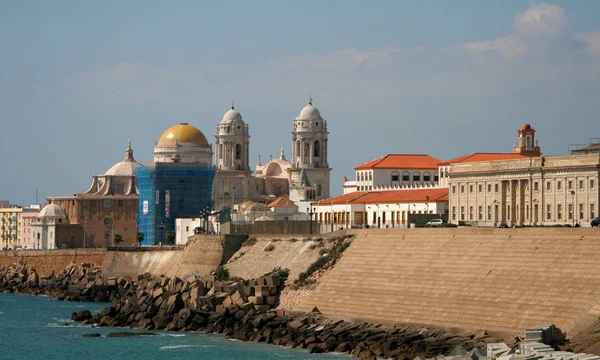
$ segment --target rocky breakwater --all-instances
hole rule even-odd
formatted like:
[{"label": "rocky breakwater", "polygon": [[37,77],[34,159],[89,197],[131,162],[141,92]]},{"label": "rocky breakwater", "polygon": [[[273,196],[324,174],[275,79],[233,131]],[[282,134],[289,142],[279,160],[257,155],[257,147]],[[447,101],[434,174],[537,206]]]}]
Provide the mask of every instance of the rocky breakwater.
[{"label": "rocky breakwater", "polygon": [[101,275],[101,270],[88,264],[70,265],[58,274],[54,274],[44,277],[40,277],[34,268],[27,265],[16,265],[0,266],[0,292],[27,293],[34,295],[46,295],[54,297],[60,300],[105,302],[111,302],[120,297],[134,285],[129,279],[113,277],[106,279]]},{"label": "rocky breakwater", "polygon": [[157,279],[145,274],[139,277],[137,286],[131,289],[112,306],[99,312],[86,322],[102,326],[127,327],[148,330],[200,331],[218,333],[245,341],[262,342],[320,353],[333,351],[351,354],[362,359],[375,359],[379,357],[402,359],[418,355],[425,356],[447,351],[458,345],[468,348],[481,343],[485,337],[450,334],[443,330],[433,330],[405,327],[385,328],[381,324],[355,323],[329,319],[315,309],[310,313],[294,313],[283,310],[275,310],[283,283],[278,275],[268,275],[255,280],[215,281],[213,276],[198,278],[193,277],[185,279],[161,277]]}]

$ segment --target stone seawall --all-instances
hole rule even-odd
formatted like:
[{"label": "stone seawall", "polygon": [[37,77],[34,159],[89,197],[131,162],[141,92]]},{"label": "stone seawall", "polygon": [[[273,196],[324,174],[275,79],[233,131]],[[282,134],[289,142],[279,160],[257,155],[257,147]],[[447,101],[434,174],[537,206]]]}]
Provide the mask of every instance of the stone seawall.
[{"label": "stone seawall", "polygon": [[4,265],[19,264],[25,264],[35,268],[40,276],[48,276],[54,273],[58,273],[62,271],[72,263],[87,263],[100,268],[104,263],[106,253],[106,249],[57,249],[55,250],[26,250],[6,251],[0,252],[0,266]]}]

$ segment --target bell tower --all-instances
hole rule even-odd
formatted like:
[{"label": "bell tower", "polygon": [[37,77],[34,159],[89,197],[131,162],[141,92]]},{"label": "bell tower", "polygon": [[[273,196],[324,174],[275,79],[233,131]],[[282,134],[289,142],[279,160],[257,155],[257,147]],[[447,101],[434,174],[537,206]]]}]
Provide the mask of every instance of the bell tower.
[{"label": "bell tower", "polygon": [[532,157],[537,157],[541,156],[541,151],[539,146],[539,142],[535,140],[535,131],[530,124],[525,123],[518,131],[518,138],[515,142],[512,153],[519,154]]}]

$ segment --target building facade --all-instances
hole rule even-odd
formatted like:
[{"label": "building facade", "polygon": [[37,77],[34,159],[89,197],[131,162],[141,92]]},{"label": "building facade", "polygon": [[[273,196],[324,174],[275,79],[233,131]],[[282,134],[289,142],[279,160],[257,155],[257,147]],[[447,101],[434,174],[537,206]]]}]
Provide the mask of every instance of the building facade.
[{"label": "building facade", "polygon": [[80,226],[82,230],[74,230],[75,238],[67,243],[79,244],[83,247],[102,247],[118,245],[115,241],[115,235],[121,235],[124,245],[136,245],[138,200],[138,185],[135,171],[141,166],[134,158],[130,140],[129,140],[124,160],[115,164],[102,175],[93,176],[92,183],[87,192],[68,196],[49,197],[47,201],[51,204],[55,204],[62,208],[70,225]]},{"label": "building facade", "polygon": [[22,219],[23,207],[8,207],[6,208],[0,208],[0,235],[1,247],[4,251],[21,247],[22,231]]},{"label": "building facade", "polygon": [[519,137],[511,154],[478,154],[449,161],[443,165],[449,166],[449,198],[450,214],[449,221],[456,223],[463,221],[476,225],[485,226],[563,225],[580,224],[585,227],[593,218],[598,216],[598,205],[600,201],[598,186],[600,167],[600,154],[560,156],[541,156],[539,145],[535,142],[535,130],[526,124],[518,130]]},{"label": "building facade", "polygon": [[40,214],[40,209],[39,205],[33,205],[23,209],[22,218],[21,245],[23,249],[34,249],[36,244],[35,243],[35,236],[33,235],[32,226],[34,219]]}]

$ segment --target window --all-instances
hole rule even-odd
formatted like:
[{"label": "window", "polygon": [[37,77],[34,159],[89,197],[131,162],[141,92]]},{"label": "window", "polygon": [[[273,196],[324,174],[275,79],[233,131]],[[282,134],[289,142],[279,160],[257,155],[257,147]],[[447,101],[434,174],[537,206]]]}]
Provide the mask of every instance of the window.
[{"label": "window", "polygon": [[557,206],[557,220],[561,220],[562,218],[562,206],[563,205],[559,204]]},{"label": "window", "polygon": [[403,174],[402,177],[402,181],[408,182],[409,180],[410,182],[410,175],[406,174]]},{"label": "window", "polygon": [[436,175],[434,175],[434,182],[438,182],[439,181],[439,177],[436,173]]},{"label": "window", "polygon": [[508,205],[507,208],[507,220],[510,220],[511,216],[510,205]]},{"label": "window", "polygon": [[546,190],[549,191],[551,190],[551,183],[549,180],[546,184]]},{"label": "window", "polygon": [[473,220],[473,206],[470,206],[469,209],[469,220]]},{"label": "window", "polygon": [[416,182],[420,182],[420,174],[413,174],[413,181]]},{"label": "window", "polygon": [[456,187],[454,184],[452,187],[452,192],[454,195],[456,191]]},{"label": "window", "polygon": [[315,157],[320,157],[320,144],[319,140],[315,140],[314,144],[313,155]]},{"label": "window", "polygon": [[482,193],[483,191],[483,187],[481,183],[480,185],[479,183],[478,188],[479,193]]},{"label": "window", "polygon": [[579,204],[579,218],[580,220],[584,218],[584,204]]},{"label": "window", "polygon": [[594,189],[594,180],[590,180],[589,190],[590,189]]},{"label": "window", "polygon": [[392,172],[391,177],[391,181],[394,182],[398,182],[400,176],[398,172]]},{"label": "window", "polygon": [[369,172],[369,181],[372,181],[372,172]]},{"label": "window", "polygon": [[488,184],[487,189],[488,187],[488,193],[491,193],[492,192],[492,188],[491,184]]},{"label": "window", "polygon": [[472,193],[473,193],[473,185],[470,185],[469,188],[469,192]]},{"label": "window", "polygon": [[430,182],[431,180],[431,176],[429,175],[424,175],[423,177],[423,181],[426,182]]},{"label": "window", "polygon": [[189,232],[189,226],[186,226],[186,232]]},{"label": "window", "polygon": [[538,191],[538,182],[534,182],[534,191]]},{"label": "window", "polygon": [[568,189],[571,190],[572,188],[572,181],[569,180],[568,183]]},{"label": "window", "polygon": [[456,208],[454,205],[452,208],[452,220],[456,220]]},{"label": "window", "polygon": [[483,220],[483,208],[484,207],[480,206],[478,208],[478,220]]},{"label": "window", "polygon": [[547,220],[551,220],[551,205],[548,204],[547,207]]},{"label": "window", "polygon": [[491,206],[488,206],[487,209],[487,220],[490,221],[491,221],[492,215],[492,213]]},{"label": "window", "polygon": [[497,193],[499,190],[499,185],[497,184],[495,184],[495,192]]},{"label": "window", "polygon": [[235,159],[237,160],[241,160],[242,152],[242,148],[241,144],[236,144],[235,151]]},{"label": "window", "polygon": [[465,193],[464,192],[464,185],[461,185],[461,194]]},{"label": "window", "polygon": [[579,190],[583,190],[584,188],[584,182],[585,181],[581,180],[579,182]]},{"label": "window", "polygon": [[464,206],[461,206],[461,220],[464,220],[465,215],[464,214]]},{"label": "window", "polygon": [[571,220],[573,219],[573,204],[569,204],[568,209],[569,214],[568,215],[568,219]]},{"label": "window", "polygon": [[590,204],[590,219],[594,219],[595,217],[595,208],[594,204]]},{"label": "window", "polygon": [[562,185],[561,187],[562,183],[563,182],[559,181],[557,183],[557,190],[560,191],[562,187]]}]

